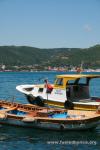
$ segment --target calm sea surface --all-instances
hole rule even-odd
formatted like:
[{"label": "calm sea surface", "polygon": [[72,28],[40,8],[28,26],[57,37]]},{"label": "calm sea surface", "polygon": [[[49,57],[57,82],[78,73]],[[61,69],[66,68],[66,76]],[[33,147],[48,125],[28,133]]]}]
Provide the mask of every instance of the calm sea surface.
[{"label": "calm sea surface", "polygon": [[[99,150],[100,148],[100,127],[94,130],[90,131],[80,132],[82,131],[74,132],[69,131],[67,132],[60,132],[44,130],[37,129],[33,129],[17,127],[7,126],[2,126],[1,124],[0,129],[0,150],[85,150],[83,149],[90,150]],[[15,102],[27,103],[27,101],[23,94],[19,93],[16,89],[15,87],[18,85],[23,84],[35,84],[43,82],[43,78],[48,78],[49,82],[53,83],[54,79],[55,79],[55,75],[60,74],[62,73],[54,72],[21,72],[23,73],[15,72],[4,72],[6,73],[0,72],[0,99],[6,99],[12,101],[13,97],[15,97]],[[99,96],[100,98],[100,79],[94,79],[90,84],[90,95],[93,96]]]}]

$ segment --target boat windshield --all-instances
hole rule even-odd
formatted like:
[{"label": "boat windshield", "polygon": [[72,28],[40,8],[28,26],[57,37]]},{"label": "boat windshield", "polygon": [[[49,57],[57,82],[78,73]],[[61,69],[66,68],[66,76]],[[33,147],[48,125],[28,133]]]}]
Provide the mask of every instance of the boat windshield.
[{"label": "boat windshield", "polygon": [[61,85],[62,87],[63,83],[63,78],[59,78],[57,79],[55,84],[57,85]]}]

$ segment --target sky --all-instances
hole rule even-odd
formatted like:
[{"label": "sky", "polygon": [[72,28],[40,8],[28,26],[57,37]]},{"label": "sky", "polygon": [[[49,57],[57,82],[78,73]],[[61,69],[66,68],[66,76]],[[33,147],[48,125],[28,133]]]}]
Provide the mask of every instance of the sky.
[{"label": "sky", "polygon": [[0,46],[9,45],[24,46],[29,46],[41,48],[87,48],[97,44],[100,44],[100,0],[0,0]]}]

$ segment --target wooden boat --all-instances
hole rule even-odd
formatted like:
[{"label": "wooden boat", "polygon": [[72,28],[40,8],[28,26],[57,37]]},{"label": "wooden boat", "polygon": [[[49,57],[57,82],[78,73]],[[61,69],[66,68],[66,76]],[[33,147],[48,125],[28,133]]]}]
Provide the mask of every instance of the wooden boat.
[{"label": "wooden boat", "polygon": [[90,97],[90,92],[89,90],[90,86],[90,82],[91,80],[96,78],[100,78],[100,75],[93,75],[89,74],[85,75],[81,74],[69,74],[65,75],[57,75],[55,81],[53,85],[50,84],[46,82],[45,84],[31,85],[20,85],[15,88],[22,93],[24,93],[27,98],[28,102],[32,104],[37,104],[35,105],[43,106],[46,104],[50,105],[51,106],[64,108],[71,109],[90,110],[96,110],[100,104],[100,98],[96,97]]},{"label": "wooden boat", "polygon": [[18,126],[33,128],[37,128],[53,130],[83,130],[95,128],[99,125],[100,117],[100,112],[99,107],[97,111],[98,112],[90,111],[71,110],[62,109],[58,109],[41,107],[35,105],[27,104],[13,103],[5,101],[1,100],[3,101],[0,101],[0,124],[4,124]]}]

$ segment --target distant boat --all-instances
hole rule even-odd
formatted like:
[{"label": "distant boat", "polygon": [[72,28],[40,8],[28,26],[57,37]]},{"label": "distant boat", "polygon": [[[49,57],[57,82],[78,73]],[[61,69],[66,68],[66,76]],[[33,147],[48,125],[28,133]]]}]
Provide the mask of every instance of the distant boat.
[{"label": "distant boat", "polygon": [[100,98],[92,97],[91,99],[89,91],[90,81],[95,78],[100,78],[100,75],[93,75],[87,74],[89,75],[77,74],[68,74],[66,75],[57,75],[55,81],[53,85],[52,85],[48,83],[32,85],[20,85],[15,88],[22,93],[24,93],[27,98],[28,102],[32,104],[37,104],[35,105],[43,106],[46,104],[53,106],[55,106],[69,109],[73,109],[90,110],[96,110],[100,104]]},{"label": "distant boat", "polygon": [[4,101],[0,101],[0,124],[5,125],[10,125],[26,127],[33,128],[38,128],[52,130],[64,131],[67,130],[85,130],[95,128],[99,125],[100,117],[100,111],[99,108],[96,112],[92,111],[88,111],[70,110],[63,109],[45,108],[34,105],[30,105],[26,104],[15,103]]}]

